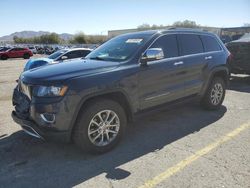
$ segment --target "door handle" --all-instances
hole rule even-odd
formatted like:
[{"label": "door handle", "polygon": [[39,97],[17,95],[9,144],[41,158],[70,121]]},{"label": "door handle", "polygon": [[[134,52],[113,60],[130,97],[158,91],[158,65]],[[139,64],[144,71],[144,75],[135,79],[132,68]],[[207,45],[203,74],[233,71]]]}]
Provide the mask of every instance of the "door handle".
[{"label": "door handle", "polygon": [[174,64],[175,66],[184,64],[184,62],[182,61],[178,61],[180,62],[175,62]]},{"label": "door handle", "polygon": [[205,59],[206,60],[212,59],[212,56],[206,56]]}]

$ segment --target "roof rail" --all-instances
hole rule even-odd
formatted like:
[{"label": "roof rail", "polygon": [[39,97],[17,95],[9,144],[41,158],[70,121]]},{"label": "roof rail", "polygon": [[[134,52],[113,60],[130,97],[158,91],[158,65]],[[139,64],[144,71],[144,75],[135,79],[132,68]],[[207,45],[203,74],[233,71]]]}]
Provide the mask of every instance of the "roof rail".
[{"label": "roof rail", "polygon": [[168,30],[172,30],[176,29],[181,30],[194,30],[203,31],[207,31],[202,28],[190,28],[176,27],[171,27],[169,28],[168,29]]}]

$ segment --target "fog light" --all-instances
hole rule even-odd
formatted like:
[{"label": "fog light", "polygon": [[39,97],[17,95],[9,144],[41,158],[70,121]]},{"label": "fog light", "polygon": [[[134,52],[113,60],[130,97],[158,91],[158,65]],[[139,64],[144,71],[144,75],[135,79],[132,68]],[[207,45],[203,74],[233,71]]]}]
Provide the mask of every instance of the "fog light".
[{"label": "fog light", "polygon": [[55,114],[45,113],[44,114],[40,114],[40,115],[44,122],[49,123],[50,123],[50,124],[55,122]]}]

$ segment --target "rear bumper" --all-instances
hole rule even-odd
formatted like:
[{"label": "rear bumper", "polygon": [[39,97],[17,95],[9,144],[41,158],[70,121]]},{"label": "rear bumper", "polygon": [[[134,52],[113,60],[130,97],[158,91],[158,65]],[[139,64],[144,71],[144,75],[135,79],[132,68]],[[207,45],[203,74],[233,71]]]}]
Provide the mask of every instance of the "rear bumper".
[{"label": "rear bumper", "polygon": [[246,62],[242,61],[243,62],[237,62],[233,61],[229,64],[230,72],[230,73],[241,74],[250,74],[250,62]]},{"label": "rear bumper", "polygon": [[231,68],[230,71],[230,73],[239,74],[250,74],[250,70],[246,70],[238,68]]},{"label": "rear bumper", "polygon": [[37,126],[33,121],[25,119],[19,118],[14,110],[11,115],[14,121],[21,126],[25,133],[26,133],[29,135],[39,139],[51,141],[62,142],[66,143],[70,142],[70,132],[68,131],[59,131],[51,130],[44,128],[44,129]]}]

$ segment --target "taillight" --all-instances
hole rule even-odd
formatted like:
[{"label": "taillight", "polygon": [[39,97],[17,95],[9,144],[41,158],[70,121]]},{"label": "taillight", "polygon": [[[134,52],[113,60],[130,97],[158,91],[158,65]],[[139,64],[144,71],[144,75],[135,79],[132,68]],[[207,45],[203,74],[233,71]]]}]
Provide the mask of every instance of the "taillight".
[{"label": "taillight", "polygon": [[232,61],[233,59],[233,54],[231,52],[228,58],[229,58],[229,61]]}]

